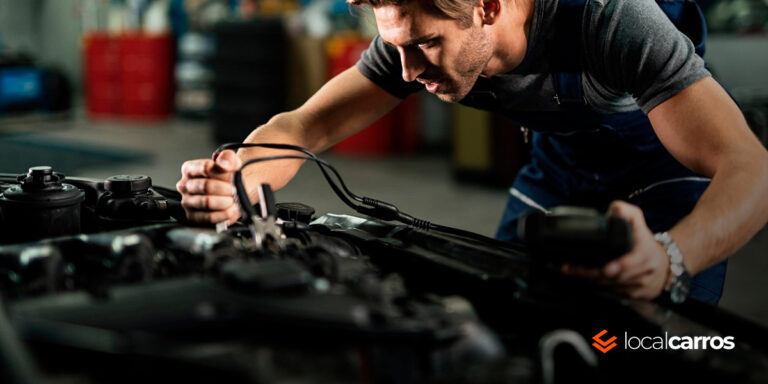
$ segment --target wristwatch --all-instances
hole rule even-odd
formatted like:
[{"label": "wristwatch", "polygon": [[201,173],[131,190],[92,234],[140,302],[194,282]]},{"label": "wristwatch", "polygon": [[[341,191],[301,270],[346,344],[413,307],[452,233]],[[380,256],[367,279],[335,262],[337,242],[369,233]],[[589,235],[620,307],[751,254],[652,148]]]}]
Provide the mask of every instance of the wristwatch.
[{"label": "wristwatch", "polygon": [[691,278],[684,264],[682,255],[677,245],[667,232],[654,233],[654,239],[662,245],[670,259],[670,279],[665,287],[665,291],[668,292],[671,301],[676,304],[684,303],[689,293],[690,289]]}]

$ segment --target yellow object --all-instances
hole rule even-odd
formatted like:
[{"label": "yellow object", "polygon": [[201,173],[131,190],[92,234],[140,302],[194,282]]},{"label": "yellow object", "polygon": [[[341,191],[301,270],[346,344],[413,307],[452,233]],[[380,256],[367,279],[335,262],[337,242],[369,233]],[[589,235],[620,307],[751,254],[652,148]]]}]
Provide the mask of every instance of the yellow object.
[{"label": "yellow object", "polygon": [[285,0],[261,0],[259,3],[258,12],[260,15],[267,16],[271,16],[284,14],[299,9],[297,1]]},{"label": "yellow object", "polygon": [[488,112],[477,110],[457,104],[453,106],[453,165],[455,169],[470,171],[488,171],[492,166],[492,157],[491,118]]},{"label": "yellow object", "polygon": [[339,58],[345,54],[348,46],[359,43],[364,40],[360,35],[354,32],[343,32],[331,36],[326,39],[326,54],[329,59],[333,60]]}]

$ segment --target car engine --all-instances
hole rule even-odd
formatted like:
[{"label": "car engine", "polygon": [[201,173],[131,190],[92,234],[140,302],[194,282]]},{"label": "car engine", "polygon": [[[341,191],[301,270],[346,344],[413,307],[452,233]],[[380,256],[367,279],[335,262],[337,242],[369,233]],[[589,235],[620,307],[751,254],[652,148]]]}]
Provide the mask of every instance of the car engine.
[{"label": "car engine", "polygon": [[[768,382],[768,329],[743,318],[693,299],[677,305],[664,300],[646,301],[621,297],[589,282],[563,276],[538,259],[529,247],[482,237],[435,231],[374,218],[343,214],[318,214],[306,203],[264,201],[260,218],[215,229],[187,223],[177,191],[153,185],[149,176],[120,175],[101,180],[67,177],[46,166],[36,166],[24,174],[0,174],[0,289],[2,293],[0,328],[0,383],[109,383],[206,381],[271,383],[473,383],[645,382],[652,380]],[[632,334],[649,338],[639,344],[673,336],[733,337],[735,348],[633,348]],[[614,347],[602,342],[618,335]]]}]

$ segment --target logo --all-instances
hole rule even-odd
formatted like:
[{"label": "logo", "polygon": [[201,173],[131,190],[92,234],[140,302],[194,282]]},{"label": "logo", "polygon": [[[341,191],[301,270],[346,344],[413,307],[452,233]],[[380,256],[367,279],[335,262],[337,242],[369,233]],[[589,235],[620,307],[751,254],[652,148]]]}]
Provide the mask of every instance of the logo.
[{"label": "logo", "polygon": [[608,332],[609,331],[605,330],[605,329],[591,338],[596,341],[591,345],[605,354],[612,349],[618,345],[614,342],[617,338],[614,336],[605,341],[600,338]]},{"label": "logo", "polygon": [[674,350],[722,350],[731,350],[735,348],[735,338],[732,336],[671,336],[665,331],[664,336],[657,336],[653,337],[649,336],[642,337],[632,336],[625,332],[625,349],[638,350],[638,349],[649,350],[665,350],[669,349]]},{"label": "logo", "polygon": [[[734,336],[684,336],[670,335],[665,331],[663,335],[657,336],[637,336],[631,335],[627,332],[624,332],[623,350],[733,350],[736,345]],[[607,330],[603,329],[602,331],[592,337],[593,341],[592,346],[605,354],[617,347],[617,337],[613,336],[606,339]]]}]

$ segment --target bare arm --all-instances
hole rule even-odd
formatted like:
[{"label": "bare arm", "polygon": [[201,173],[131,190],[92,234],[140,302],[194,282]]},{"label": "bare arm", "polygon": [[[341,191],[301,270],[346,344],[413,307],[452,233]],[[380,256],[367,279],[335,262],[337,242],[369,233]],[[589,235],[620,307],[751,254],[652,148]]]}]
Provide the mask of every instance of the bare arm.
[{"label": "bare arm", "polygon": [[[299,109],[274,116],[269,122],[257,128],[244,141],[248,143],[277,143],[298,145],[316,152],[322,151],[371,124],[397,105],[401,101],[374,84],[353,67],[328,82]],[[240,150],[236,155],[231,151],[224,151],[216,160],[202,159],[187,161],[182,167],[182,177],[176,187],[182,194],[182,204],[190,220],[211,223],[226,221],[231,224],[241,215],[233,199],[231,183],[233,174],[245,161],[257,157],[281,154],[298,154],[294,152],[255,148]],[[282,188],[294,177],[303,162],[299,160],[284,160],[280,161],[253,164],[244,171],[245,183],[252,201],[257,201],[255,189],[260,183],[269,183],[274,190]]]},{"label": "bare arm", "polygon": [[[648,115],[660,140],[675,158],[691,170],[712,178],[711,183],[690,214],[668,231],[678,245],[684,258],[684,263],[691,274],[696,274],[724,259],[748,241],[768,220],[768,200],[764,197],[768,188],[768,153],[752,133],[738,108],[725,91],[714,79],[708,77],[699,81],[655,108]],[[670,261],[663,247],[655,241],[644,220],[642,211],[637,207],[618,200],[609,207],[613,213],[628,220],[632,226],[635,245],[629,253],[601,268],[594,268],[566,265],[561,269],[565,273],[588,278],[613,286],[617,290],[635,298],[656,298],[670,280]]]},{"label": "bare arm", "polygon": [[[266,124],[253,131],[244,141],[250,143],[284,143],[298,145],[309,149],[314,152],[321,152],[373,123],[397,105],[401,100],[388,93],[363,76],[356,68],[352,67],[339,75],[326,84],[301,107],[293,111],[276,115]],[[276,190],[286,185],[298,170],[303,161],[284,161],[251,165],[245,172],[251,193],[258,183],[267,182]],[[259,149],[241,149],[237,155],[244,161],[257,157],[287,152]]]},{"label": "bare arm", "polygon": [[750,130],[737,106],[715,80],[709,77],[694,84],[679,94],[658,106],[649,113],[650,120],[661,141],[674,157],[691,170],[712,178],[711,184],[702,196],[692,212],[671,230],[670,234],[678,244],[685,259],[684,263],[693,275],[724,259],[746,243],[768,220],[768,200],[765,195],[768,190],[768,153]]}]

